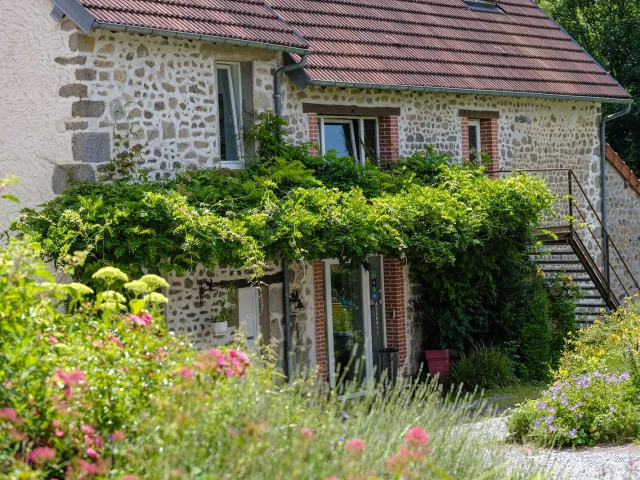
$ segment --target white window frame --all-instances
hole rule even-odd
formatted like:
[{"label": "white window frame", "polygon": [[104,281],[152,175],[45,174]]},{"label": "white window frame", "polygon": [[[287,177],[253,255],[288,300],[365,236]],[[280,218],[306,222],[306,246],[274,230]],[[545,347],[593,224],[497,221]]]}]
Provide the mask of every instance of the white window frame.
[{"label": "white window frame", "polygon": [[478,154],[482,151],[481,139],[480,126],[480,120],[474,119],[469,119],[468,122],[467,130],[466,134],[468,135],[470,125],[476,127],[476,138],[474,143],[472,146],[472,140],[473,139],[469,138],[469,155],[471,156],[472,149],[475,149]]},{"label": "white window frame", "polygon": [[[242,112],[237,111],[238,106],[235,89],[236,86],[233,80],[232,69],[237,69],[238,82],[237,83],[237,94],[240,101],[240,105],[242,105],[242,89],[241,70],[239,62],[218,62],[216,65],[216,96],[219,92],[218,88],[217,75],[218,71],[223,70],[227,72],[231,95],[232,112],[233,120],[236,126],[237,130],[238,139],[237,143],[238,159],[233,161],[223,160],[221,151],[222,139],[218,121],[218,154],[221,160],[221,166],[230,169],[243,169],[245,166],[244,157],[244,146],[241,137],[243,129]],[[220,116],[219,105],[217,116]]]},{"label": "white window frame", "polygon": [[[355,133],[353,126],[353,120],[357,120],[360,139],[364,139],[364,120],[375,120],[376,136],[376,154],[378,158],[380,154],[379,135],[379,121],[378,117],[360,116],[349,117],[341,116],[334,116],[327,115],[319,117],[320,139],[320,146],[322,155],[326,154],[325,141],[325,135],[324,131],[325,119],[332,123],[349,124],[352,145],[356,146]],[[363,164],[366,159],[365,154],[366,154],[363,142],[357,145],[358,150],[358,162]]]}]

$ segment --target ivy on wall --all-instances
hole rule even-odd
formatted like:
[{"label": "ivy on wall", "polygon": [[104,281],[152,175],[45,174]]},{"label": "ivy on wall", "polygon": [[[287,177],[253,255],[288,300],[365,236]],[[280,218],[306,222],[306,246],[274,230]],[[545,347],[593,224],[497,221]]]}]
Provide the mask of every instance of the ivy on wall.
[{"label": "ivy on wall", "polygon": [[297,146],[276,140],[280,119],[267,112],[249,135],[260,145],[255,161],[242,171],[218,169],[180,172],[173,179],[153,182],[124,179],[106,183],[73,186],[38,210],[27,209],[11,228],[40,242],[45,259],[61,264],[70,252],[88,251],[87,263],[75,271],[79,280],[90,283],[93,272],[106,265],[114,265],[135,277],[145,269],[185,272],[200,264],[210,268],[220,265],[251,270],[258,279],[267,261],[337,258],[346,265],[366,264],[367,256],[378,254],[393,256],[409,264],[415,278],[434,301],[433,308],[450,316],[440,327],[440,338],[469,340],[469,315],[489,296],[497,294],[495,278],[506,258],[523,258],[533,239],[533,230],[551,205],[552,196],[541,180],[521,173],[505,179],[489,179],[481,166],[451,165],[449,157],[430,149],[385,165],[356,165],[352,159],[333,156],[311,157],[308,145]]}]

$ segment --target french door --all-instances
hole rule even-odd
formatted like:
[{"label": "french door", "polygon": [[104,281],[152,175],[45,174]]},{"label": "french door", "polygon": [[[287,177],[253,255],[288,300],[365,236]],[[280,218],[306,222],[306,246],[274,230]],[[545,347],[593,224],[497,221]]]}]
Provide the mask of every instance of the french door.
[{"label": "french door", "polygon": [[382,257],[376,256],[369,259],[369,270],[363,268],[349,269],[341,266],[337,260],[324,260],[324,283],[326,332],[329,385],[342,394],[346,385],[350,384],[350,392],[365,392],[368,382],[380,374],[380,352],[386,345],[382,277]]}]

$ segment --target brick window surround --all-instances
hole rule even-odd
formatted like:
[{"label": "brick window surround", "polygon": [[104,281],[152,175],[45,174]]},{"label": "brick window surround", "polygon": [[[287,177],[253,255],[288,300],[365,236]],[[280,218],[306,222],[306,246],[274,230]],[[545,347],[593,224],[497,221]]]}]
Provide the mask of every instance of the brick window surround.
[{"label": "brick window surround", "polygon": [[[499,170],[498,131],[498,124],[499,112],[489,111],[459,110],[459,116],[461,120],[462,142],[462,156],[464,160],[469,161],[470,155],[470,143],[468,133],[468,124],[469,120],[478,120],[480,124],[480,140],[481,150],[486,153],[491,157],[491,164],[486,167],[490,170]],[[489,176],[496,177],[497,173],[490,173]]]},{"label": "brick window surround", "polygon": [[[398,260],[390,258],[383,258],[383,264],[384,302],[386,327],[387,347],[398,349],[400,366],[404,366],[407,354],[407,341],[405,317],[404,275],[403,266]],[[323,264],[321,260],[313,260],[315,330],[316,350],[316,362],[320,379],[327,379],[327,363],[324,286],[323,279]],[[378,116],[378,132],[380,155],[380,161],[396,161],[399,155],[399,132],[398,125],[399,115]],[[309,142],[319,145],[319,130],[318,114],[314,112],[307,112],[309,128]],[[316,156],[319,152],[314,148],[311,153]]]}]

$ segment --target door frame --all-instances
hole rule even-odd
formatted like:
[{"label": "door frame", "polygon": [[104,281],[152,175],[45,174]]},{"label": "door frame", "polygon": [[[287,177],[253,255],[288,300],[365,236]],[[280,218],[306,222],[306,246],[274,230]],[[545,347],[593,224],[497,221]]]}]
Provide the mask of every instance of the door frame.
[{"label": "door frame", "polygon": [[[331,290],[331,266],[340,264],[337,259],[326,259],[322,261],[323,275],[323,290],[325,309],[325,318],[327,357],[330,389],[335,389],[335,363],[333,337],[333,318]],[[373,350],[372,337],[371,308],[370,276],[369,272],[360,264],[359,268],[361,275],[361,288],[363,319],[363,324],[365,332],[365,383],[369,384],[373,377]],[[384,295],[384,282],[383,257],[380,255],[381,261],[380,279],[383,303],[382,308],[382,314],[384,346],[387,347],[387,329],[384,303],[386,299]],[[367,390],[347,395],[342,395],[337,398],[342,399],[365,395]]]}]

